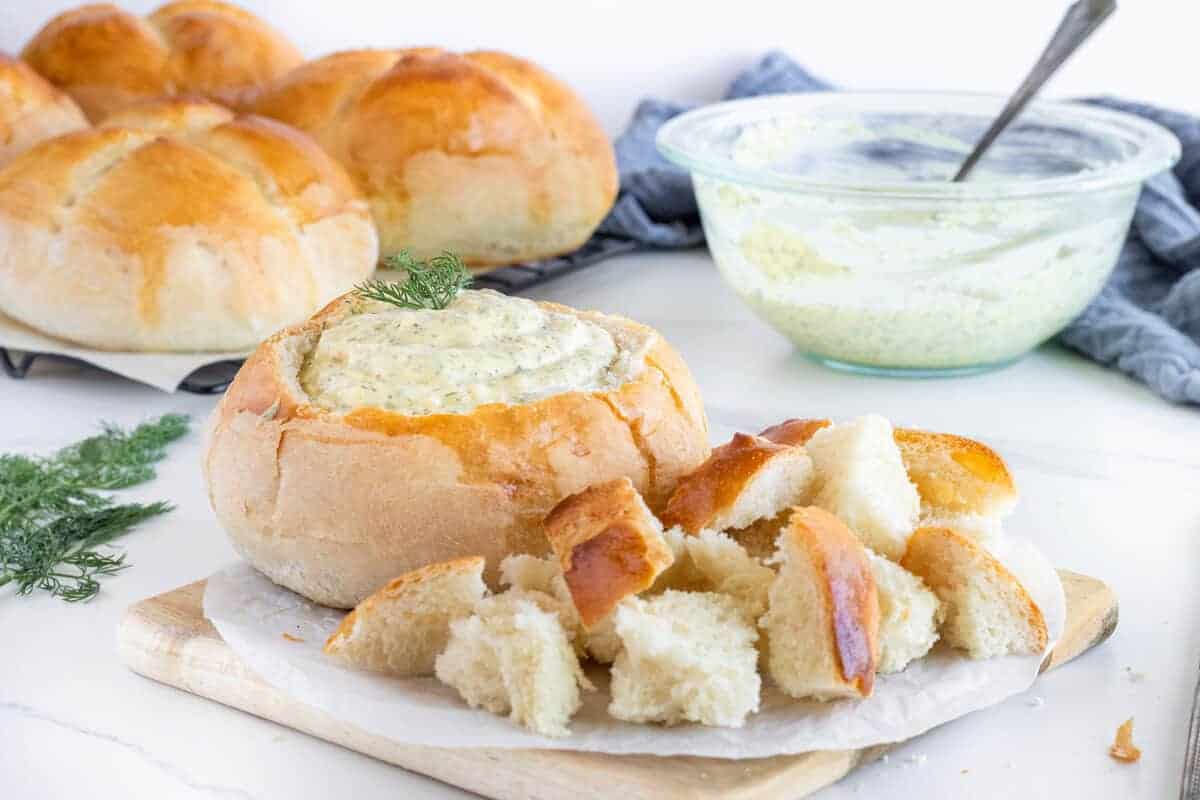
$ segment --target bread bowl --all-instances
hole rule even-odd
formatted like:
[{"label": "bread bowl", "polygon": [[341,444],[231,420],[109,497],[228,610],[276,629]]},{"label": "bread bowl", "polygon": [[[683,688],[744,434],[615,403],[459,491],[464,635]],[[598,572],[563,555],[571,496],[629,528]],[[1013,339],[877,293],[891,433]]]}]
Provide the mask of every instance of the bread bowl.
[{"label": "bread bowl", "polygon": [[181,0],[165,4],[144,18],[109,4],[89,4],[61,13],[45,25],[23,49],[20,57],[48,80],[72,96],[92,121],[98,122],[112,112],[141,101],[179,95],[202,97],[237,107],[248,100],[258,87],[302,62],[302,56],[286,39],[256,16],[236,6],[213,0]]},{"label": "bread bowl", "polygon": [[[305,322],[270,336],[249,358],[214,411],[204,465],[211,505],[238,552],[270,579],[322,604],[350,608],[393,577],[429,563],[477,554],[487,558],[490,582],[501,560],[510,553],[547,553],[541,520],[564,497],[599,483],[627,476],[652,510],[660,509],[679,479],[708,456],[707,426],[698,390],[683,360],[655,331],[623,318],[468,289],[443,310],[412,311],[347,294]],[[535,358],[547,354],[546,370],[525,370],[525,391],[511,382],[519,360]],[[411,348],[390,337],[409,323],[420,326]],[[462,371],[445,378],[418,378],[421,370],[456,367]],[[471,374],[481,362],[499,369],[491,383]],[[381,380],[342,366],[348,363],[385,376]],[[416,356],[410,368],[395,360]]]},{"label": "bread bowl", "polygon": [[450,249],[474,267],[541,259],[573,250],[585,242],[610,209],[618,188],[613,147],[588,109],[568,87],[532,63],[504,53],[481,51],[457,54],[431,48],[403,50],[364,50],[341,52],[303,64],[262,91],[252,108],[310,133],[353,174],[371,204],[385,257],[406,248],[422,259]]},{"label": "bread bowl", "polygon": [[275,121],[235,113],[212,103],[176,99],[157,102],[114,116],[106,125],[46,140],[19,155],[0,172],[0,311],[44,333],[96,349],[130,351],[233,351],[249,349],[278,327],[298,322],[372,272],[378,245],[364,201],[342,170],[308,137]]},{"label": "bread bowl", "polygon": [[87,127],[89,122],[72,99],[46,81],[22,61],[0,51],[0,167],[12,160],[16,155],[42,140]]}]

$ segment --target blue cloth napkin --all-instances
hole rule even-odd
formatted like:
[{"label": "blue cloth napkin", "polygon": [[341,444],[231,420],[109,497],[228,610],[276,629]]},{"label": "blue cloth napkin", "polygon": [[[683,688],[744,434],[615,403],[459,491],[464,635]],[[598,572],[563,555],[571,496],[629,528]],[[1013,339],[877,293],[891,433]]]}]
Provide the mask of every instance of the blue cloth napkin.
[{"label": "blue cloth napkin", "polygon": [[[1113,366],[1144,381],[1162,396],[1174,402],[1200,404],[1200,257],[1200,119],[1185,114],[1108,98],[1096,98],[1085,101],[1139,115],[1170,128],[1183,144],[1182,158],[1174,170],[1149,180],[1140,197],[1131,231],[1112,277],[1096,300],[1059,335],[1062,342],[1100,363]],[[689,175],[663,158],[653,144],[660,125],[691,107],[659,100],[645,100],[639,105],[629,126],[616,142],[621,188],[617,202],[589,245],[591,261],[632,250],[693,247],[704,241]],[[811,75],[782,52],[772,52],[734,81],[726,92],[725,99],[780,93],[828,90],[831,85]]]}]

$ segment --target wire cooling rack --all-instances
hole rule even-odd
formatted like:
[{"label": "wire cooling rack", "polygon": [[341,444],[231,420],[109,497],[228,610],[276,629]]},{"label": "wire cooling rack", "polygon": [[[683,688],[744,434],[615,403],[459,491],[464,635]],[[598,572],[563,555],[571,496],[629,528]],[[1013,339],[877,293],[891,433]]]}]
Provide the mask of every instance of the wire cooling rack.
[{"label": "wire cooling rack", "polygon": [[[635,250],[635,243],[614,237],[594,236],[586,245],[568,255],[530,263],[498,268],[474,277],[473,287],[491,289],[507,294],[516,294],[594,264],[605,258]],[[196,394],[220,394],[228,387],[241,364],[237,360],[217,362],[200,368],[190,374],[180,383],[178,390]],[[0,346],[0,368],[12,379],[24,379],[37,359],[55,359],[63,361],[77,360],[53,354],[11,351]]]}]

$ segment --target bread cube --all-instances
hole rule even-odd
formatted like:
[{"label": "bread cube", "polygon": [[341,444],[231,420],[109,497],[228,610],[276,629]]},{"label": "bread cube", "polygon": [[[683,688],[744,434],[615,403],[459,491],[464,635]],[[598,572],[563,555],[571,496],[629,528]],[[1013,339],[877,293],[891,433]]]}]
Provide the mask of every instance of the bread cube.
[{"label": "bread cube", "polygon": [[880,654],[876,672],[883,674],[902,671],[910,662],[926,655],[938,639],[938,625],[942,617],[940,600],[921,579],[893,562],[874,553],[867,552],[878,593],[880,612]]},{"label": "bread cube", "polygon": [[757,671],[756,631],[733,599],[723,594],[668,591],[649,599],[629,598],[616,609],[615,626],[623,646],[612,668],[610,715],[630,722],[657,722],[671,725],[689,721],[713,726],[742,727],[747,715],[758,710],[761,681]]},{"label": "bread cube", "polygon": [[478,604],[474,615],[452,622],[449,644],[436,660],[435,670],[438,679],[457,690],[468,704],[499,714],[508,714],[512,720],[544,736],[561,738],[569,733],[568,722],[581,705],[581,689],[592,689],[556,613],[544,610],[526,596],[507,593],[485,599]]}]

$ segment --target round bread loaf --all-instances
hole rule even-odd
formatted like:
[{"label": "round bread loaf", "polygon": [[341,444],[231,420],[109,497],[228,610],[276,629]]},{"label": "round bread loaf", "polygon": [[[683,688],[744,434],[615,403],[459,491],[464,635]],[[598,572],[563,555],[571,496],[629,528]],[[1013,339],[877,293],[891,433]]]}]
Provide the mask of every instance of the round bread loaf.
[{"label": "round bread loaf", "polygon": [[142,351],[224,351],[249,349],[279,327],[299,321],[373,272],[378,244],[366,204],[342,169],[305,135],[272,120],[235,114],[212,103],[175,99],[156,102],[113,117],[106,125],[47,140],[22,153],[0,172],[0,311],[42,332],[98,349]]},{"label": "round bread loaf", "polygon": [[451,53],[427,48],[395,51],[348,51],[307,63],[265,88],[253,109],[309,132],[349,170],[369,199],[385,257],[406,248],[422,259],[450,249],[472,266],[489,266],[543,258],[571,251],[586,241],[611,207],[618,187],[613,147],[589,111],[570,89],[531,62],[498,52]]},{"label": "round bread loaf", "polygon": [[269,25],[243,9],[214,0],[182,0],[164,5],[143,19],[110,4],[86,5],[60,14],[47,23],[23,49],[22,58],[48,80],[71,95],[93,121],[99,121],[112,112],[143,100],[184,94],[209,98],[235,107],[247,101],[257,88],[302,62],[302,55]]},{"label": "round bread loaf", "polygon": [[88,127],[88,123],[82,112],[71,98],[51,85],[24,63],[0,51],[0,168],[19,153],[40,141],[64,133]]},{"label": "round bread loaf", "polygon": [[[247,360],[213,414],[204,466],[211,505],[239,553],[272,580],[315,601],[350,608],[395,577],[431,563],[474,555],[487,558],[489,582],[495,583],[501,559],[512,553],[545,553],[550,548],[541,521],[561,499],[598,483],[628,476],[652,510],[661,509],[680,477],[702,463],[709,453],[706,422],[698,390],[683,360],[657,333],[627,319],[468,290],[457,329],[435,317],[456,309],[405,314],[347,294],[305,323],[274,334]],[[492,392],[488,403],[455,406],[449,413],[412,413],[399,397],[404,392],[444,398],[482,391],[478,385],[437,383],[450,372],[471,381],[486,373],[493,387],[544,377],[519,400]],[[615,348],[602,369],[587,380],[567,360],[592,357],[598,342]],[[562,342],[583,342],[576,334],[601,330],[602,336],[539,367],[532,363]],[[345,398],[369,389],[371,404],[345,403]],[[573,389],[558,379],[571,372]]]}]

